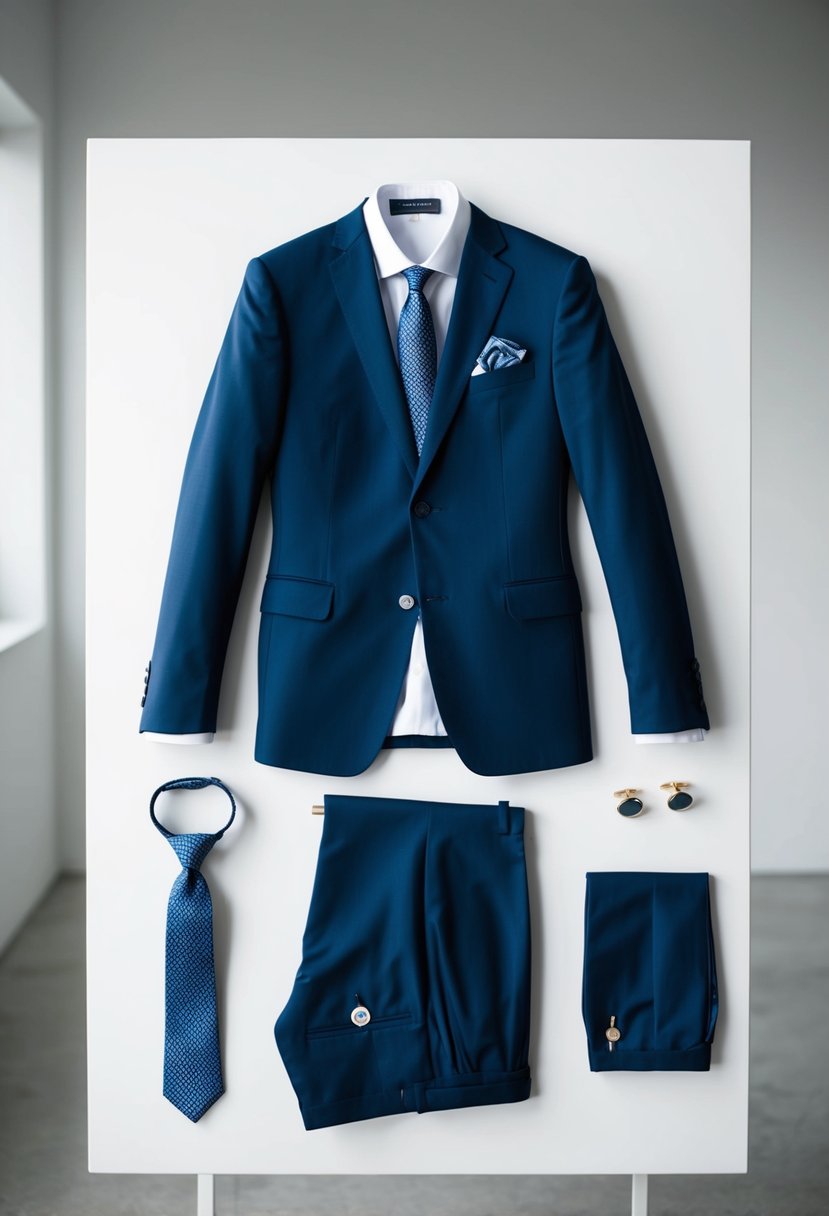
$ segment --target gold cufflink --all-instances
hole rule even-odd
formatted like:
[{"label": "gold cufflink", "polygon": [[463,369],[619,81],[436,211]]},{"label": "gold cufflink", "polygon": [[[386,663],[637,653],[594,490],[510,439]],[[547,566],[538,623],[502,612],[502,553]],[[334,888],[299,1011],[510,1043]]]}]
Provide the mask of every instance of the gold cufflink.
[{"label": "gold cufflink", "polygon": [[628,818],[638,816],[643,811],[643,804],[642,800],[635,796],[639,791],[634,788],[626,788],[626,789],[615,791],[613,796],[621,799],[616,808],[618,813],[624,817]]},{"label": "gold cufflink", "polygon": [[621,1037],[621,1033],[619,1029],[615,1024],[616,1018],[613,1014],[610,1018],[610,1025],[605,1031],[605,1036],[608,1042],[608,1048],[612,1053],[614,1045]]},{"label": "gold cufflink", "polygon": [[676,811],[680,811],[688,809],[693,803],[693,796],[685,792],[690,783],[685,781],[670,781],[660,785],[660,789],[675,791],[667,798],[667,804],[670,809]]}]

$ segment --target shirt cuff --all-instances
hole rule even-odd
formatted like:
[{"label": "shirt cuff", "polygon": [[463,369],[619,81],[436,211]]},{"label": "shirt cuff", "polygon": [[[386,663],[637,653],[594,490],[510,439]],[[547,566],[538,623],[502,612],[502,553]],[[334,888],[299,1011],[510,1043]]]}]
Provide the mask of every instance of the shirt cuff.
[{"label": "shirt cuff", "polygon": [[683,731],[660,733],[633,734],[633,739],[636,744],[669,743],[675,742],[682,743],[694,743],[704,741],[704,728],[691,728]]},{"label": "shirt cuff", "polygon": [[189,733],[185,734],[171,734],[159,732],[152,732],[146,731],[142,732],[145,737],[159,742],[175,744],[205,744],[212,743],[214,739],[214,732]]}]

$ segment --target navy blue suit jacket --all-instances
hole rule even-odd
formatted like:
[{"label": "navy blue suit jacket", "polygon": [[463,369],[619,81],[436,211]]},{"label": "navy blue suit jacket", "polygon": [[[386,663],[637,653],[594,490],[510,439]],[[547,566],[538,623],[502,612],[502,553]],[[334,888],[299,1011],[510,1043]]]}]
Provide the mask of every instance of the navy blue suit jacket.
[{"label": "navy blue suit jacket", "polygon": [[[422,453],[418,459],[400,375],[391,345],[361,204],[343,217],[250,259],[198,417],[185,467],[140,729],[173,733],[215,731],[223,665],[262,487],[270,479],[274,539],[261,602],[255,759],[268,765],[347,776],[365,770],[383,746],[409,659],[416,612],[401,609],[400,595],[412,594],[421,612],[429,670],[442,719],[462,762],[475,772],[492,775],[547,769],[588,761],[592,752],[579,589],[571,560],[566,519],[567,487],[572,467],[586,509],[611,596],[629,689],[631,728],[638,734],[708,726],[681,577],[662,491],[639,412],[586,257],[488,215],[474,204]],[[470,377],[477,356],[492,333],[520,342],[528,351],[520,364]]]}]

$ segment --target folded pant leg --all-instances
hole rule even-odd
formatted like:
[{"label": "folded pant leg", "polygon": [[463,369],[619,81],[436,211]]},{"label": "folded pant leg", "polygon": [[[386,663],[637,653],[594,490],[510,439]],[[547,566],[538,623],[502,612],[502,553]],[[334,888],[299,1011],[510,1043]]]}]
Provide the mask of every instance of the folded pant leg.
[{"label": "folded pant leg", "polygon": [[[584,959],[582,1005],[591,1071],[646,1070],[707,1071],[718,1010],[718,993],[707,873],[592,872],[586,875]],[[620,1036],[611,1050],[605,1033],[613,1017]]]},{"label": "folded pant leg", "polygon": [[427,947],[430,1037],[436,1074],[487,1073],[526,1077],[529,1094],[530,919],[524,844],[524,810],[504,802],[496,806],[437,804],[433,808],[426,852],[425,881],[425,931]]},{"label": "folded pant leg", "polygon": [[[276,1043],[296,1093],[307,1129],[401,1110],[400,1097],[380,1073],[374,1039],[382,1034],[406,1071],[421,1077],[429,1072],[422,1038],[400,1034],[401,1027],[415,1024],[419,1016],[422,958],[418,957],[416,919],[421,900],[426,822],[414,809],[401,805],[382,813],[387,800],[326,795],[322,837],[307,921],[302,943],[302,958],[290,997],[275,1026]],[[371,1021],[366,1027],[353,1024],[350,1013],[360,1002],[369,1010]]]}]

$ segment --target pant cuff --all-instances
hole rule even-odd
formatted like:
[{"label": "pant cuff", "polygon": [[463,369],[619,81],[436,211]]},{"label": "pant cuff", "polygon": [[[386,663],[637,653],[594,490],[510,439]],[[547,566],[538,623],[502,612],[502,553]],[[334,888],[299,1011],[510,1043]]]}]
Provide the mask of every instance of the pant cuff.
[{"label": "pant cuff", "polygon": [[459,1074],[404,1084],[398,1088],[326,1103],[311,1107],[300,1107],[306,1131],[388,1115],[410,1112],[422,1113],[427,1111],[516,1102],[529,1098],[531,1087],[530,1069],[526,1068],[515,1072]]},{"label": "pant cuff", "polygon": [[612,1053],[609,1049],[589,1050],[590,1068],[592,1072],[613,1071],[709,1071],[710,1067],[711,1043],[705,1042],[687,1050],[641,1051],[621,1050],[617,1047]]}]

